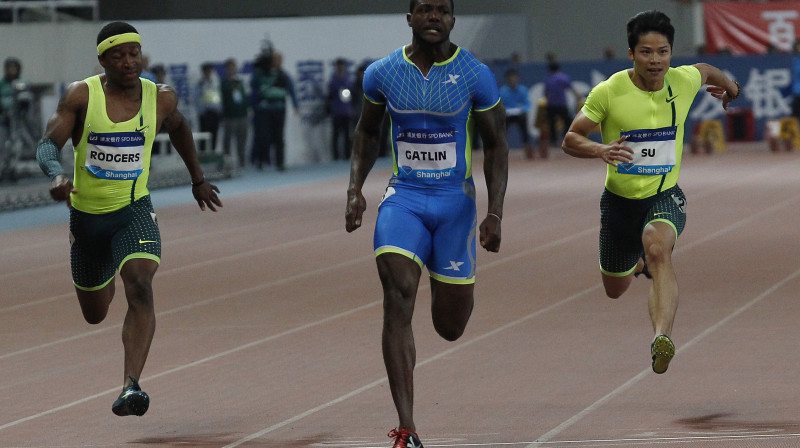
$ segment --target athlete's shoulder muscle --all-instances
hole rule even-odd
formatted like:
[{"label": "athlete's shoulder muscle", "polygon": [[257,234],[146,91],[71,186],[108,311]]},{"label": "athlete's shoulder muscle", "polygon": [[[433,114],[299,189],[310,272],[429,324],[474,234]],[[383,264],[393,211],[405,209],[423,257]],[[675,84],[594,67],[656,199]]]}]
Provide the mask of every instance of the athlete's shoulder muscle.
[{"label": "athlete's shoulder muscle", "polygon": [[365,97],[370,101],[377,104],[382,104],[386,102],[384,85],[386,74],[393,71],[392,66],[397,64],[393,60],[396,56],[397,50],[395,52],[370,64],[365,71],[362,84]]}]

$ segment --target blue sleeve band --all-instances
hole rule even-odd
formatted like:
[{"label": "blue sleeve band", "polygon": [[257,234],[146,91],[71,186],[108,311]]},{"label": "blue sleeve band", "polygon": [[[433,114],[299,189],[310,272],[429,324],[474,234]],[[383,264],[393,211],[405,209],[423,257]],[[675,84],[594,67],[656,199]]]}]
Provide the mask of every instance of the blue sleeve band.
[{"label": "blue sleeve band", "polygon": [[52,139],[48,138],[44,138],[38,142],[36,157],[41,169],[51,180],[58,175],[65,173],[60,162],[60,150]]}]

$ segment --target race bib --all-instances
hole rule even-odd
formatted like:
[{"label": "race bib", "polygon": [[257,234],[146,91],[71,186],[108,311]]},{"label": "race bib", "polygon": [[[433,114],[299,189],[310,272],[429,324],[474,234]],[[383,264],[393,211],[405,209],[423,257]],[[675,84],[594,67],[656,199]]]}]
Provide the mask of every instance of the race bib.
[{"label": "race bib", "polygon": [[397,166],[407,174],[422,179],[439,179],[452,176],[457,162],[455,129],[431,130],[433,129],[418,130],[408,129],[400,132],[397,137]]},{"label": "race bib", "polygon": [[145,143],[145,135],[141,132],[119,132],[115,133],[89,133],[85,164],[86,169],[97,178],[109,180],[133,180],[139,177],[143,171],[143,158]]},{"label": "race bib", "polygon": [[657,129],[644,129],[622,132],[620,136],[628,136],[623,144],[633,149],[633,160],[629,163],[620,163],[617,167],[620,174],[653,175],[665,175],[672,170],[676,162],[676,144],[677,126],[671,126]]}]

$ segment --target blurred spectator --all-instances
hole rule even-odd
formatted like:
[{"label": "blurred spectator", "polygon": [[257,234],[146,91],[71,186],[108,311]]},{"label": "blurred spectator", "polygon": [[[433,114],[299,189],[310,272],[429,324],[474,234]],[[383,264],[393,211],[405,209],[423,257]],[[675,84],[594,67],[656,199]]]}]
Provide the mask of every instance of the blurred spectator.
[{"label": "blurred spectator", "polygon": [[246,142],[248,129],[248,103],[244,83],[239,76],[237,64],[234,59],[227,59],[225,63],[226,76],[221,82],[223,133],[223,150],[226,155],[232,155],[231,145],[234,141],[236,146],[235,158],[238,167],[243,167],[245,163]]},{"label": "blurred spectator", "polygon": [[[354,129],[360,117],[364,101],[363,84],[364,73],[370,63],[364,62],[357,68],[353,85],[353,92],[352,96],[353,100],[353,114],[351,124],[351,130]],[[390,122],[388,110],[384,114],[384,119],[381,125],[381,131],[379,139],[379,146],[378,157],[384,157],[389,155],[389,145]]]},{"label": "blurred spectator", "polygon": [[506,114],[506,125],[507,129],[515,125],[519,130],[525,153],[526,158],[533,159],[533,149],[531,143],[527,124],[528,114],[530,110],[530,101],[528,95],[528,88],[519,83],[519,73],[514,69],[508,69],[505,74],[506,84],[500,87],[499,93],[504,105]]},{"label": "blurred spectator", "polygon": [[355,78],[353,82],[351,107],[352,113],[351,117],[353,126],[354,128],[360,116],[364,101],[363,82],[364,74],[369,64],[364,63],[357,68],[355,74]]},{"label": "blurred spectator", "polygon": [[780,52],[778,48],[772,43],[771,42],[767,44],[765,50],[767,54],[775,54]]},{"label": "blurred spectator", "polygon": [[251,80],[251,97],[253,102],[254,116],[254,135],[252,155],[254,162],[258,168],[262,169],[264,164],[268,165],[272,163],[271,150],[274,146],[275,154],[274,161],[277,169],[281,171],[285,170],[284,135],[287,96],[291,99],[295,112],[298,113],[298,104],[291,78],[282,68],[282,53],[266,48],[256,59]]},{"label": "blurred spectator", "polygon": [[537,103],[534,122],[534,126],[539,132],[539,139],[538,144],[540,156],[543,160],[549,158],[549,151],[550,139],[549,135],[550,131],[550,127],[547,114],[547,103],[546,98],[542,97]]},{"label": "blurred spectator", "polygon": [[154,77],[153,83],[154,82],[157,84],[166,84],[166,71],[165,67],[161,64],[157,64],[152,67],[152,73]]},{"label": "blurred spectator", "polygon": [[800,120],[800,38],[795,40],[792,49],[793,56],[792,59],[792,74],[791,83],[792,101],[791,105],[792,115]]},{"label": "blurred spectator", "polygon": [[[167,84],[165,67],[161,64],[152,65],[151,71],[153,76],[153,81],[157,84]],[[161,154],[167,154],[170,150],[170,144],[168,140],[164,140],[156,139],[152,148],[152,154],[156,155]],[[159,134],[167,134],[168,132],[166,126],[162,126],[158,131]],[[100,73],[103,73],[102,69]]]},{"label": "blurred spectator", "polygon": [[[571,77],[561,71],[559,62],[552,61],[548,65],[549,74],[544,81],[548,123],[549,125],[549,135],[551,145],[555,146],[564,136],[568,127],[572,121],[568,108],[568,102],[566,92],[570,91],[574,96],[577,103],[581,97],[573,87]],[[561,132],[555,132],[560,124]]]},{"label": "blurred spectator", "polygon": [[142,61],[142,72],[140,77],[147,79],[153,82],[156,82],[156,78],[154,74],[151,70],[149,66],[149,56],[143,53],[141,57]]},{"label": "blurred spectator", "polygon": [[210,150],[214,150],[216,144],[220,121],[222,104],[219,81],[214,68],[214,63],[206,62],[201,65],[202,73],[202,77],[198,83],[196,94],[196,108],[198,115],[200,132],[207,132],[211,134]]},{"label": "blurred spectator", "polygon": [[706,55],[707,53],[707,48],[705,44],[701,44],[696,47],[696,54],[700,56],[702,55]]},{"label": "blurred spectator", "polygon": [[30,105],[29,93],[24,82],[20,79],[22,67],[20,62],[17,58],[9,57],[4,61],[4,75],[0,82],[0,181],[16,182],[17,178],[16,166],[19,156],[19,145],[15,144],[18,140],[16,135],[20,130],[20,120]]},{"label": "blurred spectator", "polygon": [[348,71],[348,65],[345,59],[340,58],[335,61],[334,70],[328,85],[327,110],[332,119],[332,154],[333,160],[344,159],[349,159],[351,140],[351,126],[353,83],[352,79]]}]

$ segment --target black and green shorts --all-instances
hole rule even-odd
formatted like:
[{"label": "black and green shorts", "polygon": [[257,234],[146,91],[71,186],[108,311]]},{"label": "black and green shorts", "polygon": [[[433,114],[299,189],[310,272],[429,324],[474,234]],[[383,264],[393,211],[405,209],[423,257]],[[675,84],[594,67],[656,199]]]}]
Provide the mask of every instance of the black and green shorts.
[{"label": "black and green shorts", "polygon": [[606,275],[620,277],[631,274],[635,269],[639,259],[645,255],[641,236],[646,225],[653,222],[665,222],[675,229],[676,239],[682,233],[686,222],[686,197],[678,185],[645,199],[628,199],[605,190],[601,198],[601,227],[599,241],[599,258],[601,271]]},{"label": "black and green shorts", "polygon": [[121,269],[126,261],[138,258],[150,259],[160,263],[161,251],[161,239],[155,213],[149,196],[145,196],[123,208],[107,214],[93,214],[71,209],[70,218],[71,264],[74,285],[80,289],[90,291],[101,289],[113,280],[117,269]]}]

